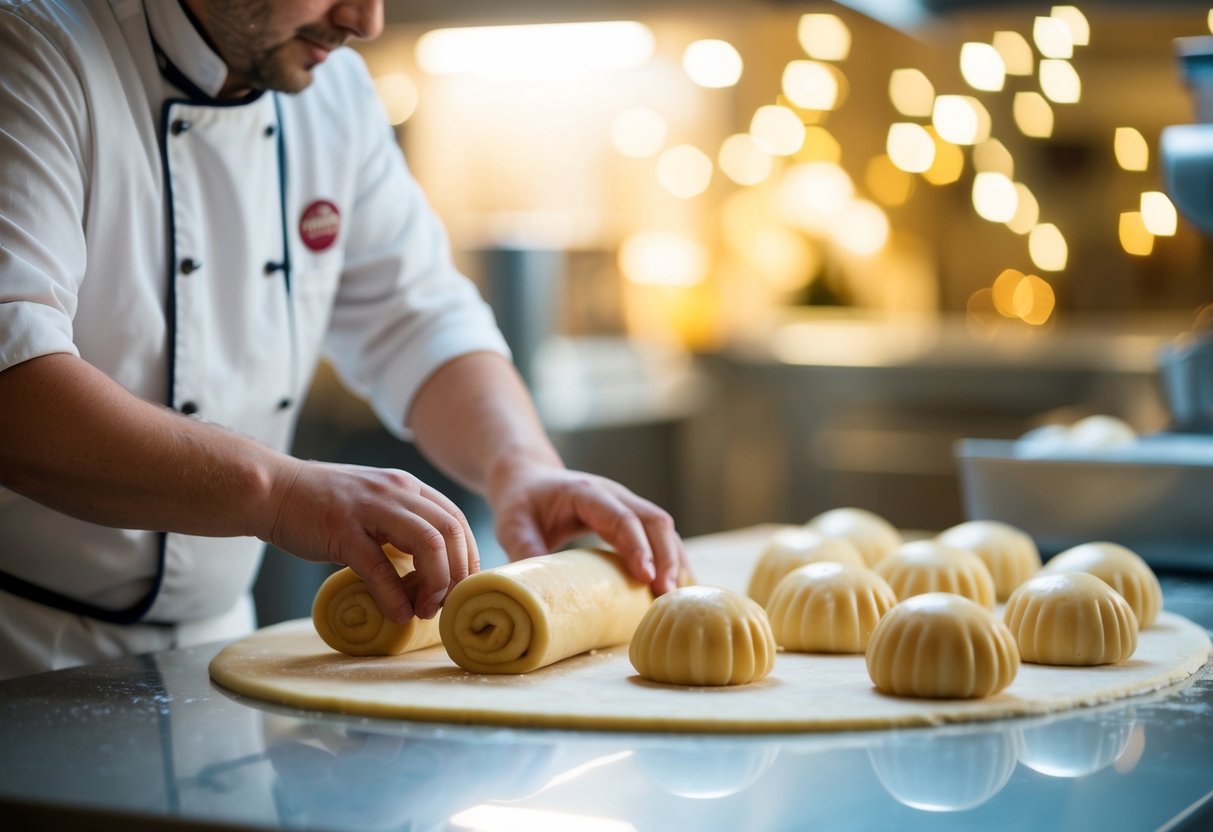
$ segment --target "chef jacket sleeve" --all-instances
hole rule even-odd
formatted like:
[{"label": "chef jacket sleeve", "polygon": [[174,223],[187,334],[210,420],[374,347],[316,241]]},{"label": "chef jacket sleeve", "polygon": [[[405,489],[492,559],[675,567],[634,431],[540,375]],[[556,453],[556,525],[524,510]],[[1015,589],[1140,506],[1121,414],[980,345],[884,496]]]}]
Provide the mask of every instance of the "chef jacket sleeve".
[{"label": "chef jacket sleeve", "polygon": [[73,319],[86,260],[83,222],[87,173],[83,162],[88,156],[83,114],[88,111],[76,73],[57,48],[20,16],[18,11],[0,10],[0,54],[4,71],[0,78],[0,371],[38,356],[55,353],[79,354],[73,342]]},{"label": "chef jacket sleeve", "polygon": [[410,438],[404,422],[413,398],[423,383],[441,365],[461,355],[483,350],[510,355],[491,310],[470,280],[458,272],[452,261],[446,232],[409,171],[362,62],[358,58],[357,118],[363,119],[366,147],[351,220],[342,227],[349,229],[343,271],[326,340],[326,353],[347,386],[367,398],[383,424],[398,437]]}]

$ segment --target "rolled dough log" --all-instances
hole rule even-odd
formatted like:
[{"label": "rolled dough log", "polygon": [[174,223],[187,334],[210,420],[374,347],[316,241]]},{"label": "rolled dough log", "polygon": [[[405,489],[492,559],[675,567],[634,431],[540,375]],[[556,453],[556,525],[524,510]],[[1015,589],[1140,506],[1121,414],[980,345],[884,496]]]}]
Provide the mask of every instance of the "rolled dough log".
[{"label": "rolled dough log", "polygon": [[[382,614],[366,583],[348,567],[329,576],[321,586],[313,600],[312,619],[317,632],[327,645],[338,651],[352,656],[372,656],[395,655],[435,645],[440,642],[438,616],[429,620],[414,618],[402,625]],[[385,545],[385,552],[407,584],[415,573],[411,557]]]},{"label": "rolled dough log", "polygon": [[630,577],[619,559],[608,551],[572,550],[524,560],[478,573],[460,582],[447,596],[440,619],[441,640],[450,658],[463,669],[478,673],[511,674],[524,673],[594,649],[627,643],[654,598],[647,586]]}]

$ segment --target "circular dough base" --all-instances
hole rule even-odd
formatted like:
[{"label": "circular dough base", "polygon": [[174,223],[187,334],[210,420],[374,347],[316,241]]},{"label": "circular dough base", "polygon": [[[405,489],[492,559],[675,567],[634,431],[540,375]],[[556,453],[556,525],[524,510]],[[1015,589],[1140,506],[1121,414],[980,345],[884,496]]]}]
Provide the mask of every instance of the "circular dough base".
[{"label": "circular dough base", "polygon": [[[223,649],[210,664],[212,679],[237,693],[285,705],[369,716],[455,723],[609,730],[712,732],[775,732],[868,729],[981,720],[1038,714],[1091,705],[1156,690],[1192,675],[1207,662],[1213,650],[1205,631],[1183,617],[1163,612],[1153,627],[1142,632],[1134,658],[1121,665],[1080,668],[1022,665],[1014,682],[997,696],[976,700],[919,700],[886,696],[874,690],[862,656],[779,653],[772,674],[755,684],[726,688],[689,688],[657,684],[640,679],[628,661],[627,645],[583,655],[522,675],[491,676],[468,673],[457,667],[440,647],[392,657],[352,657],[334,652],[317,636],[309,618],[265,628]],[[763,527],[688,541],[692,562],[700,581],[740,591],[770,529]]]}]

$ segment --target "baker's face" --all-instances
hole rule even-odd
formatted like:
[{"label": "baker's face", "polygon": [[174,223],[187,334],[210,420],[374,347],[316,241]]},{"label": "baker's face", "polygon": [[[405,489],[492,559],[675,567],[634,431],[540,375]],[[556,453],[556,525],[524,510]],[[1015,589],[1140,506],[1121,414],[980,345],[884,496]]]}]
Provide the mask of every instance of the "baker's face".
[{"label": "baker's face", "polygon": [[311,83],[313,69],[332,51],[352,38],[369,39],[379,36],[383,26],[382,0],[205,0],[200,16],[229,70],[229,87],[299,92]]}]

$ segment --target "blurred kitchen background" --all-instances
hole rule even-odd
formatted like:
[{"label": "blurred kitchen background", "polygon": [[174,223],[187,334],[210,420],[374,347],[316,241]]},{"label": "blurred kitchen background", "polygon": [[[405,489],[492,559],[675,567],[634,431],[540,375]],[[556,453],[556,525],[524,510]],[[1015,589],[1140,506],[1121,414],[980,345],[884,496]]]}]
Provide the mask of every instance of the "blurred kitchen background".
[{"label": "blurred kitchen background", "polygon": [[[1155,373],[1157,349],[1191,326],[1197,309],[1213,300],[1210,246],[1165,194],[1158,151],[1162,128],[1196,120],[1176,59],[1175,38],[1210,34],[1210,5],[1178,2],[1001,3],[972,0],[904,0],[813,3],[772,0],[518,0],[387,0],[385,36],[361,47],[411,168],[448,226],[458,262],[492,303],[568,465],[612,477],[670,510],[685,536],[768,522],[799,523],[832,506],[863,506],[908,529],[941,529],[965,519],[952,445],[963,437],[1014,438],[1043,423],[1100,413],[1118,416],[1144,434],[1168,427]],[[488,563],[499,562],[485,505],[442,479],[321,370],[301,422],[296,449],[303,456],[407,468],[456,495],[472,518]],[[270,551],[257,590],[262,624],[305,614],[325,569]]]}]

